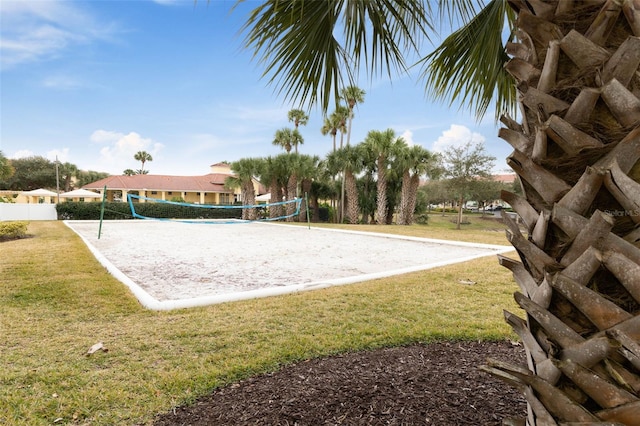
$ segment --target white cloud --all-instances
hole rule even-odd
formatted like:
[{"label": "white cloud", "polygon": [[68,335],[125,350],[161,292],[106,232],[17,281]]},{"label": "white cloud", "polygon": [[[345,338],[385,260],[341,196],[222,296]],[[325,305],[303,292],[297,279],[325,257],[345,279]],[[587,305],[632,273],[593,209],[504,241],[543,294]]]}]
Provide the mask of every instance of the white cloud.
[{"label": "white cloud", "polygon": [[9,156],[9,158],[14,159],[26,158],[31,157],[36,155],[33,151],[29,150],[18,150],[20,151],[16,151],[13,155]]},{"label": "white cloud", "polygon": [[61,150],[57,149],[51,150],[46,153],[46,158],[52,161],[58,160],[62,163],[68,162],[69,160],[69,148],[64,148]]},{"label": "white cloud", "polygon": [[90,140],[97,144],[104,145],[99,151],[100,156],[94,169],[110,171],[112,173],[120,173],[124,170],[129,168],[134,169],[139,168],[140,164],[134,159],[134,155],[139,151],[147,151],[154,159],[163,150],[164,145],[149,138],[145,138],[135,132],[131,132],[127,134],[112,131],[102,130],[95,130],[90,137]]},{"label": "white cloud", "polygon": [[415,143],[413,139],[413,132],[410,130],[406,130],[399,136],[404,139],[408,146],[412,146],[416,144]]},{"label": "white cloud", "polygon": [[3,69],[38,60],[53,58],[59,55],[66,49],[73,46],[98,40],[109,40],[118,29],[111,23],[100,22],[91,14],[82,9],[77,3],[59,0],[47,1],[17,1],[3,2],[0,11],[3,28],[0,37],[0,48],[1,64]]},{"label": "white cloud", "polygon": [[473,132],[467,127],[460,125],[452,124],[449,129],[443,132],[442,134],[433,144],[432,150],[435,152],[442,152],[451,147],[459,147],[464,145],[469,142],[476,144],[484,144],[485,140],[485,137],[479,133]]},{"label": "white cloud", "polygon": [[[181,3],[184,4],[187,2],[184,0],[151,0],[155,3],[166,6],[169,6],[181,4]],[[192,5],[193,3],[193,1],[189,0],[187,1],[190,1]]]},{"label": "white cloud", "polygon": [[69,76],[59,75],[54,75],[46,78],[42,80],[42,85],[47,88],[61,90],[67,90],[79,88],[83,87],[84,85],[81,81],[73,78]]}]

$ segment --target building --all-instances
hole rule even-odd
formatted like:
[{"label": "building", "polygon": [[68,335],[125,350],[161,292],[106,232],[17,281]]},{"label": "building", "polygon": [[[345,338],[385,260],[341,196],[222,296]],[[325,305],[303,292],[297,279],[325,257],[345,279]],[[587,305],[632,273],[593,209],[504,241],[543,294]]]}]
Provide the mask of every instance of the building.
[{"label": "building", "polygon": [[[83,186],[83,189],[96,190],[102,193],[106,187],[107,201],[121,201],[126,202],[128,194],[138,195],[142,197],[154,198],[168,201],[177,200],[189,203],[210,204],[232,204],[240,200],[241,188],[225,188],[225,181],[228,177],[233,176],[229,164],[223,163],[212,164],[210,173],[202,176],[182,176],[139,174],[130,176],[122,175],[115,175]],[[256,196],[266,192],[257,180],[253,180]]]}]

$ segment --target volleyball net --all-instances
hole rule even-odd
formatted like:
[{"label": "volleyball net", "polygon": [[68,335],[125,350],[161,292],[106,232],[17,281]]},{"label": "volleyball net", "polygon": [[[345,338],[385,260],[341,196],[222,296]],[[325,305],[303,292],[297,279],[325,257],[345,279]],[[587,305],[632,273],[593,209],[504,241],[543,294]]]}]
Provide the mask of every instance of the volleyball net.
[{"label": "volleyball net", "polygon": [[279,221],[294,217],[300,214],[302,202],[302,198],[273,203],[246,205],[222,205],[200,204],[165,200],[132,194],[127,194],[132,217],[139,219],[205,223],[238,223],[250,221]]}]

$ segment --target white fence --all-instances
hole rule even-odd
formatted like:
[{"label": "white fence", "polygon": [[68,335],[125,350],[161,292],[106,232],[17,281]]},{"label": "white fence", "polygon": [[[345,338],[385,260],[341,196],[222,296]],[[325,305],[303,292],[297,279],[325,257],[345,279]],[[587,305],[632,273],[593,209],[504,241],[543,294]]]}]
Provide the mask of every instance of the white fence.
[{"label": "white fence", "polygon": [[57,220],[56,204],[33,204],[11,203],[0,203],[0,221],[21,220]]}]

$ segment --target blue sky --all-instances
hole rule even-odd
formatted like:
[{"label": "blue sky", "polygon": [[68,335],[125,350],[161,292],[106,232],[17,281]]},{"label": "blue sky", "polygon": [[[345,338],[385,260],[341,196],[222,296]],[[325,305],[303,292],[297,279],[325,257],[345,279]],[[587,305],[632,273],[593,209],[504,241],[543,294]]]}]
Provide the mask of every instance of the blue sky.
[{"label": "blue sky", "polygon": [[[41,0],[0,0],[0,94],[0,149],[9,159],[37,155],[75,164],[81,169],[120,174],[127,168],[136,169],[141,165],[132,158],[137,151],[146,150],[154,159],[144,166],[153,174],[200,175],[208,173],[210,164],[243,158],[276,155],[283,151],[271,144],[276,130],[294,125],[287,120],[287,111],[298,106],[286,103],[261,76],[262,70],[249,51],[243,50],[240,29],[248,13],[259,2],[253,1],[230,13],[235,0],[151,0]],[[435,151],[471,140],[484,143],[487,152],[497,158],[495,172],[507,171],[505,159],[512,150],[498,136],[491,110],[480,124],[467,112],[429,101],[420,82],[408,75],[390,80],[386,77],[357,83],[366,93],[365,102],[356,107],[351,140],[352,145],[362,141],[370,130],[392,129],[409,142]],[[313,109],[307,126],[299,128],[305,142],[299,149],[300,153],[323,156],[331,150],[331,138],[320,133],[323,120],[321,111]]]}]

